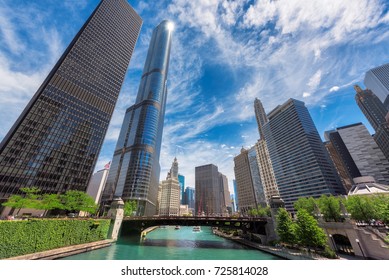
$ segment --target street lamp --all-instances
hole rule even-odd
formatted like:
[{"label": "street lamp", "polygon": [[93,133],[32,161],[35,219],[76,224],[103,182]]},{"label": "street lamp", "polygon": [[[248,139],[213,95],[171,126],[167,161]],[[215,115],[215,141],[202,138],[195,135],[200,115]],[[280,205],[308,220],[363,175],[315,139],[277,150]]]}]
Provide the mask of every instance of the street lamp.
[{"label": "street lamp", "polygon": [[332,243],[335,253],[335,254],[338,258],[337,250],[337,247],[335,243],[332,235],[330,234],[328,235]]},{"label": "street lamp", "polygon": [[364,253],[360,244],[360,243],[359,239],[355,239],[355,240],[357,243],[359,247],[361,252],[362,252],[363,258],[366,259],[366,257]]}]

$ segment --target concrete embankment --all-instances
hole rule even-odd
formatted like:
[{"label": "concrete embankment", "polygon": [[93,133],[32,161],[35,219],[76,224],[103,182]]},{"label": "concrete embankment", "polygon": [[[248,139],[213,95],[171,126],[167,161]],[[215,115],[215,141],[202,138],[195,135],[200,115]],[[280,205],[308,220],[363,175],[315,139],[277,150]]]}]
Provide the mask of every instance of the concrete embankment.
[{"label": "concrete embankment", "polygon": [[305,260],[324,259],[328,259],[317,255],[310,254],[306,254],[300,251],[296,250],[289,249],[281,247],[281,248],[259,244],[242,238],[243,237],[229,235],[217,230],[213,231],[217,235],[239,243],[249,247],[251,247],[285,259],[292,260]]},{"label": "concrete embankment", "polygon": [[154,227],[150,227],[146,229],[141,232],[141,240],[143,241],[146,237],[147,234],[152,231],[160,227],[158,226],[152,226]]},{"label": "concrete embankment", "polygon": [[18,256],[6,259],[7,260],[51,260],[60,258],[81,253],[87,252],[93,250],[103,248],[111,245],[115,241],[111,239],[103,240],[84,244],[80,244],[66,247],[59,248],[41,252],[38,252],[30,254]]}]

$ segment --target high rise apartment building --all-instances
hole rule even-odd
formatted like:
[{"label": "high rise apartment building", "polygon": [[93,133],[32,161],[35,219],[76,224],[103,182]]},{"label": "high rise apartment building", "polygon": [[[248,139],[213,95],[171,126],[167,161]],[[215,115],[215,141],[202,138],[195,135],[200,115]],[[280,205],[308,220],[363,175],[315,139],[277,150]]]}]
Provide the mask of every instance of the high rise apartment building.
[{"label": "high rise apartment building", "polygon": [[178,162],[176,158],[175,158],[172,164],[172,166],[165,180],[162,181],[161,186],[160,193],[159,210],[158,212],[160,216],[180,216],[180,188],[178,178]]},{"label": "high rise apartment building", "polygon": [[224,187],[221,183],[218,167],[212,164],[195,167],[195,215],[200,216],[204,215],[207,216],[224,215],[226,212],[224,191]]},{"label": "high rise apartment building", "polygon": [[0,202],[6,199],[11,195],[17,193],[21,187],[38,187],[45,193],[61,193],[71,189],[85,191],[92,173],[112,115],[143,21],[126,0],[102,0],[72,41],[39,88],[0,145]]},{"label": "high rise apartment building", "polygon": [[375,94],[388,110],[389,110],[389,97],[388,99],[389,93],[389,63],[388,63],[369,70],[370,71],[367,71],[365,75],[364,82],[365,86]]},{"label": "high rise apartment building", "polygon": [[259,206],[266,206],[266,202],[262,182],[260,177],[258,164],[257,162],[256,151],[252,148],[248,150],[242,148],[241,153],[234,158],[234,171],[237,188],[237,191],[236,195],[239,201],[239,206],[238,211],[243,214],[247,214],[251,209],[255,209]]},{"label": "high rise apartment building", "polygon": [[263,127],[264,134],[279,192],[281,197],[284,201],[287,210],[293,211],[293,203],[300,197],[319,197],[323,194],[330,194],[334,195],[346,193],[341,183],[330,158],[325,148],[309,113],[303,102],[294,99],[290,99],[282,105],[278,106],[267,115],[268,121]]},{"label": "high rise apartment building", "polygon": [[115,197],[122,197],[123,201],[136,200],[138,204],[136,214],[142,216],[148,216],[156,214],[160,168],[159,161],[167,93],[167,80],[172,34],[172,22],[164,20],[153,31],[144,68],[135,104],[126,110],[122,127],[114,153],[110,173],[102,200],[110,201]]},{"label": "high rise apartment building", "polygon": [[389,184],[389,163],[379,147],[370,134],[365,126],[361,123],[360,123],[350,125],[337,128],[335,131],[329,131],[325,133],[326,139],[332,143],[337,153],[342,160],[348,171],[350,178],[354,178],[364,176],[369,176],[373,177],[377,183],[385,184]]}]

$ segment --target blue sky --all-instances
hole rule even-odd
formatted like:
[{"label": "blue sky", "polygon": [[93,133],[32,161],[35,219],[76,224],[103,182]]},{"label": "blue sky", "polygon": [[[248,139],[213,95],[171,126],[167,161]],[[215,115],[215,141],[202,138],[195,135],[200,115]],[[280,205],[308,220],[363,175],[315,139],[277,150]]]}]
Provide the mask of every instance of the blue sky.
[{"label": "blue sky", "polygon": [[[384,0],[323,0],[319,1],[301,0],[254,0],[250,1],[204,0],[177,0],[141,1],[129,0],[131,4],[143,19],[144,23],[127,74],[96,168],[100,169],[111,159],[126,108],[134,103],[152,30],[162,20],[169,19],[175,22],[168,83],[169,88],[161,155],[161,180],[165,177],[175,155],[179,162],[179,172],[186,176],[187,185],[194,186],[194,167],[210,163],[216,164],[221,172],[227,176],[232,190],[233,168],[233,157],[238,154],[242,146],[251,147],[259,137],[254,116],[253,103],[256,96],[261,99],[267,112],[292,97],[305,102],[322,138],[324,131],[357,122],[363,122],[373,132],[354,101],[353,85],[358,84],[364,89],[363,79],[365,72],[369,69],[389,62],[389,2]],[[0,139],[3,138],[71,40],[99,2],[98,0],[0,0]]]}]

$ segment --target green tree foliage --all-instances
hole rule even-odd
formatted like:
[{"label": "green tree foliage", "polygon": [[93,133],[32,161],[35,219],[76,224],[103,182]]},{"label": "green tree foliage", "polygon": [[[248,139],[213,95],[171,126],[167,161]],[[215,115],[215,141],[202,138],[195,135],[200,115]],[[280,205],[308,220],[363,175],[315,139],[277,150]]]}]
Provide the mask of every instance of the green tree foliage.
[{"label": "green tree foliage", "polygon": [[313,247],[324,247],[326,244],[327,238],[325,233],[323,229],[318,226],[317,220],[313,217],[304,209],[300,209],[297,213],[296,226],[295,231],[299,244],[304,246]]},{"label": "green tree foliage", "polygon": [[124,204],[124,216],[133,216],[133,213],[136,211],[137,205],[136,201],[132,200],[133,201],[126,201]]},{"label": "green tree foliage", "polygon": [[294,204],[294,208],[295,208],[297,212],[298,210],[303,209],[313,216],[315,215],[316,207],[316,200],[312,197],[300,197]]},{"label": "green tree foliage", "polygon": [[64,205],[61,202],[59,195],[55,194],[44,194],[42,197],[40,205],[41,208],[39,209],[45,210],[49,210],[60,209],[60,210],[64,209]]},{"label": "green tree foliage", "polygon": [[383,221],[386,225],[389,225],[389,196],[387,195],[374,195],[370,197],[375,208],[376,218],[374,219]]},{"label": "green tree foliage", "polygon": [[39,201],[40,196],[39,193],[40,193],[40,189],[36,187],[32,187],[30,188],[20,188],[20,189],[24,194],[24,196],[18,195],[13,195],[9,198],[7,202],[6,202],[1,205],[19,209],[25,208],[36,209],[40,209],[39,206],[40,202]]},{"label": "green tree foliage", "polygon": [[250,216],[259,217],[269,217],[271,216],[271,212],[270,207],[263,207],[259,205],[257,208],[251,209],[250,209],[248,213]]},{"label": "green tree foliage", "polygon": [[85,192],[74,190],[69,190],[64,194],[60,196],[61,203],[63,204],[63,209],[70,211],[82,211],[90,213],[95,213],[97,210],[97,206],[92,197],[85,193]]},{"label": "green tree foliage", "polygon": [[358,221],[365,222],[370,222],[370,220],[377,218],[378,214],[377,216],[376,208],[374,204],[372,199],[368,196],[363,196],[355,195],[353,196],[349,196],[345,201],[345,206],[347,210],[351,215],[351,218]]},{"label": "green tree foliage", "polygon": [[338,222],[342,220],[341,214],[340,199],[339,197],[329,196],[323,195],[317,200],[319,208],[319,209],[321,213],[326,221],[333,221]]},{"label": "green tree foliage", "polygon": [[279,237],[281,241],[290,244],[295,244],[297,240],[296,238],[295,229],[295,225],[290,215],[287,211],[287,210],[283,208],[279,208],[276,218],[277,223],[277,227],[276,230]]}]

